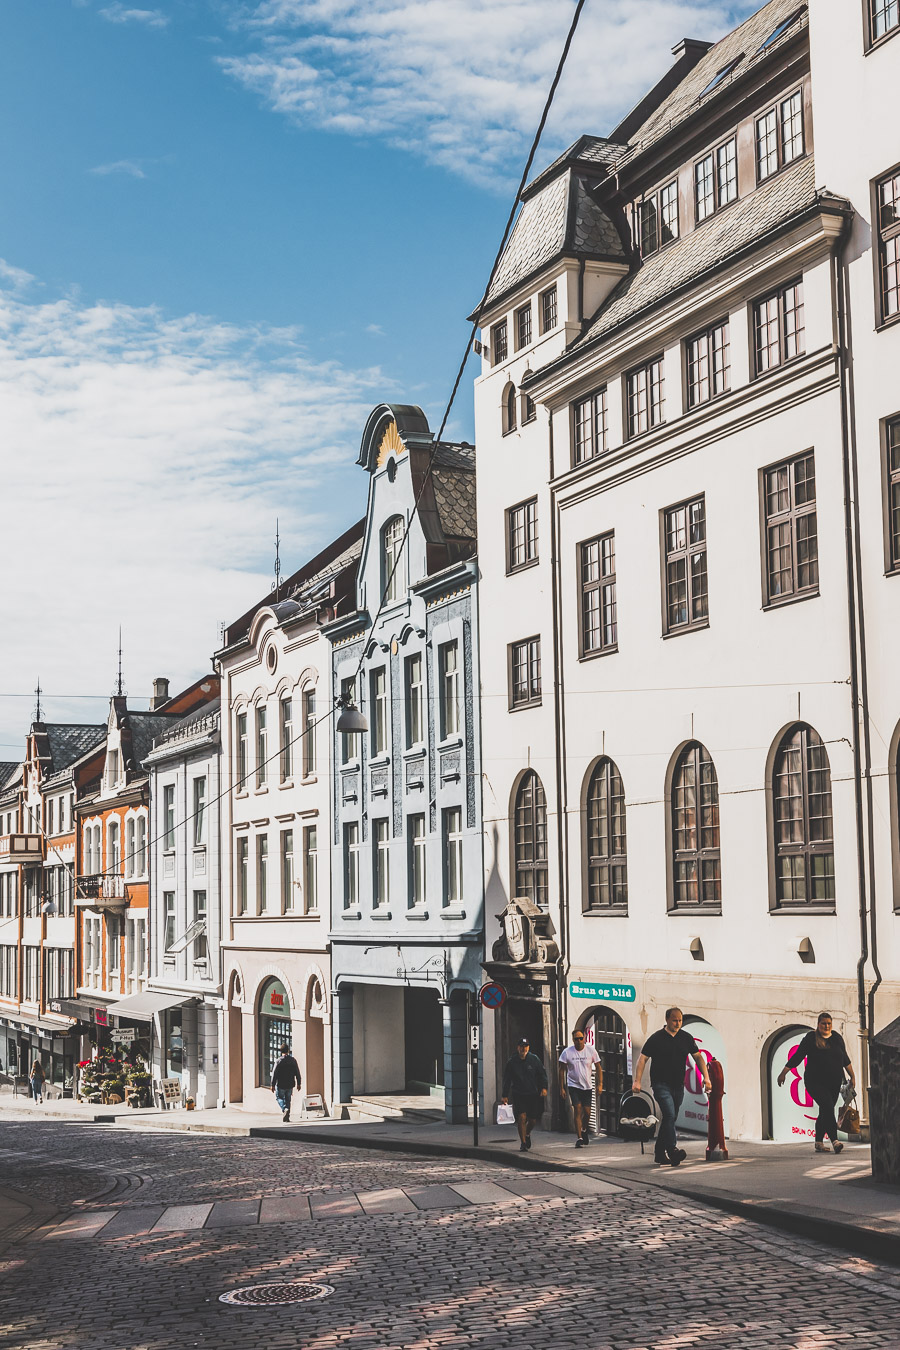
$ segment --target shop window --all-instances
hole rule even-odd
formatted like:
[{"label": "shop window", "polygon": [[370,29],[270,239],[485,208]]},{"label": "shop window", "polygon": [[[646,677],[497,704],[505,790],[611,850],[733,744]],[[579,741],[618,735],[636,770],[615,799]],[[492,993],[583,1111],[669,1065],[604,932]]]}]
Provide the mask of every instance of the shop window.
[{"label": "shop window", "polygon": [[275,1064],[281,1056],[279,1047],[284,1043],[291,1044],[291,1007],[285,986],[276,978],[271,978],[264,985],[260,993],[257,1008],[259,1077],[258,1081],[261,1086],[269,1087]]}]

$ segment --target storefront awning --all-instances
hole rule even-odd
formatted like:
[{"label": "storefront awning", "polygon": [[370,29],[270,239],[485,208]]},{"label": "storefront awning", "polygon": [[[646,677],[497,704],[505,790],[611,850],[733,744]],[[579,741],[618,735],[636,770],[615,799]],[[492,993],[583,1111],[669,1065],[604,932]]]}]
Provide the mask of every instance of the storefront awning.
[{"label": "storefront awning", "polygon": [[190,1001],[189,997],[158,992],[143,992],[122,999],[108,1006],[108,1014],[150,1022],[156,1013],[178,1006]]}]

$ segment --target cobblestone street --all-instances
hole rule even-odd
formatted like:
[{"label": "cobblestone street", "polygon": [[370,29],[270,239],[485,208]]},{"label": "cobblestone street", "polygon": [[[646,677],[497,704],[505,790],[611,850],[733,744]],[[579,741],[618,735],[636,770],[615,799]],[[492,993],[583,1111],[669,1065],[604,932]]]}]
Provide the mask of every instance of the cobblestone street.
[{"label": "cobblestone street", "polygon": [[[900,1345],[900,1292],[894,1271],[629,1182],[618,1186],[586,1176],[525,1173],[504,1166],[322,1146],[129,1130],[109,1126],[8,1121],[0,1150],[0,1182],[11,1202],[0,1241],[4,1344],[14,1350],[162,1350],[169,1347],[302,1347],[306,1350],[434,1350],[438,1347],[582,1347],[591,1350],[689,1347],[794,1347],[799,1350],[854,1344],[889,1348]],[[275,1308],[237,1308],[219,1303],[219,1295],[235,1288],[296,1279],[325,1283],[335,1291],[320,1301]]]}]

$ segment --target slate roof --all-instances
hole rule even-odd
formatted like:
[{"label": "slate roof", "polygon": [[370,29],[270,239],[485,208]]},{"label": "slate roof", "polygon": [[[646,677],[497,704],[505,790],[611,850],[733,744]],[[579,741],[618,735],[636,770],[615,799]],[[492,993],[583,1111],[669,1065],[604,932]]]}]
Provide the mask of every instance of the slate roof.
[{"label": "slate roof", "polygon": [[362,533],[330,563],[295,587],[291,598],[299,607],[299,613],[311,606],[318,598],[319,593],[326,584],[341,574],[348,568],[357,564],[362,550]]},{"label": "slate roof", "polygon": [[107,732],[107,725],[44,724],[44,731],[46,735],[51,758],[50,769],[54,774],[68,767],[85,754],[101,745],[105,740]]},{"label": "slate roof", "polygon": [[[630,138],[630,157],[659,140],[670,128],[684,120],[701,106],[701,95],[719,71],[739,56],[743,58],[732,73],[702,100],[704,106],[718,96],[753,63],[766,59],[767,52],[759,52],[760,46],[781,22],[806,7],[800,0],[771,0],[767,4],[710,48],[672,92]],[[805,12],[769,50],[773,50],[796,33],[800,23],[807,23]]]},{"label": "slate roof", "polygon": [[644,261],[614,289],[582,334],[570,347],[571,351],[603,336],[701,275],[815,204],[820,198],[816,190],[814,163],[811,157],[807,157],[754,190],[749,195],[714,215],[700,226]]},{"label": "slate roof", "polygon": [[139,767],[152,748],[154,740],[182,719],[176,714],[169,714],[157,712],[128,712],[127,718],[131,734],[132,757],[135,769]]},{"label": "slate roof", "polygon": [[475,447],[467,444],[442,444],[435,450],[431,474],[436,504],[443,533],[449,539],[474,541],[476,537],[475,465]]},{"label": "slate roof", "polygon": [[21,772],[21,761],[15,762],[0,762],[0,793],[9,785],[14,775]]}]

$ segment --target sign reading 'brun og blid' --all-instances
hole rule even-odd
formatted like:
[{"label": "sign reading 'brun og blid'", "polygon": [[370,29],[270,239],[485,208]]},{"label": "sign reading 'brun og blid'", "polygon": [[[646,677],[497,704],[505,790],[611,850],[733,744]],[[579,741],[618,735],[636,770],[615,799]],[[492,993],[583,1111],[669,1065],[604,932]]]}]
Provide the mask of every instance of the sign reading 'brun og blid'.
[{"label": "sign reading 'brun og blid'", "polygon": [[610,1001],[627,1002],[631,1003],[636,1001],[636,991],[634,986],[619,984],[605,984],[571,981],[569,985],[570,998]]}]

